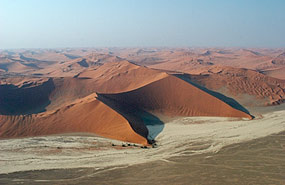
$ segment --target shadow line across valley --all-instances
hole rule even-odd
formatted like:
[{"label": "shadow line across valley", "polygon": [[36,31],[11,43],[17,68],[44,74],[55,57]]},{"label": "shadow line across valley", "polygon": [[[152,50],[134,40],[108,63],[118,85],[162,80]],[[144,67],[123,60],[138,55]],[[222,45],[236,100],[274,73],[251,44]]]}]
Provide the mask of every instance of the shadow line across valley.
[{"label": "shadow line across valley", "polygon": [[130,124],[130,125],[135,132],[140,135],[147,139],[149,144],[151,144],[155,143],[155,138],[159,135],[157,134],[161,133],[164,127],[164,124],[159,118],[152,114],[135,106],[134,106],[130,103],[125,103],[129,101],[118,101],[118,99],[112,97],[117,95],[115,94],[101,94],[97,93],[98,97],[98,99],[104,103],[109,106],[120,114],[127,119]]},{"label": "shadow line across valley", "polygon": [[228,97],[220,93],[210,90],[205,87],[198,84],[192,81],[191,80],[191,75],[189,74],[174,74],[174,76],[175,76],[194,86],[200,89],[217,98],[226,103],[232,107],[236,109],[246,113],[254,117],[255,116],[251,115],[249,111],[235,100],[235,99]]}]

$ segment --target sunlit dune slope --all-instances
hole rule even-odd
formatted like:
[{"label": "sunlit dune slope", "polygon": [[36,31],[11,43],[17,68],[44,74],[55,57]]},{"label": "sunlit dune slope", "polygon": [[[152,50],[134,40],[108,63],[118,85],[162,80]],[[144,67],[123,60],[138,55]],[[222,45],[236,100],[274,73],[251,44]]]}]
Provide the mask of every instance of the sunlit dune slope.
[{"label": "sunlit dune slope", "polygon": [[122,61],[124,62],[119,62],[107,63],[97,69],[93,70],[87,70],[79,74],[77,78],[91,78],[96,80],[95,82],[98,89],[97,91],[101,93],[114,93],[128,91],[141,87],[158,80],[163,78],[167,76],[167,74],[163,72],[145,67],[136,65],[131,63],[127,61]]},{"label": "sunlit dune slope", "polygon": [[[29,115],[8,116],[0,115],[0,135],[2,138],[28,136],[47,135],[54,134],[76,132],[84,132],[93,133],[102,136],[119,140],[138,143],[146,145],[148,140],[135,132],[128,121],[122,116],[108,106],[96,99],[96,94],[92,94],[87,97],[77,100],[71,104],[56,110],[39,114]],[[144,127],[144,125],[133,125],[139,127]],[[140,129],[147,132],[145,128]],[[148,133],[142,133],[143,135]]]},{"label": "sunlit dune slope", "polygon": [[222,101],[214,97],[184,81],[180,79],[170,75],[169,76],[132,91],[114,94],[100,94],[106,98],[114,100],[114,101],[129,104],[135,107],[139,107],[147,111],[162,113],[171,116],[213,116],[236,117],[241,117],[252,118],[248,114],[235,109],[230,106]]},{"label": "sunlit dune slope", "polygon": [[285,81],[280,79],[273,78],[252,70],[239,68],[225,67],[213,67],[206,70],[199,75],[192,75],[191,80],[212,90],[221,90],[222,92],[232,96],[236,98],[245,99],[241,96],[251,96],[256,98],[261,101],[262,104],[271,105],[279,104],[284,102],[285,96]]},{"label": "sunlit dune slope", "polygon": [[45,135],[72,132],[88,132],[97,134],[102,136],[130,142],[139,143],[144,145],[148,143],[148,130],[144,122],[144,116],[160,121],[155,115],[159,113],[170,116],[216,116],[231,117],[252,118],[249,114],[238,110],[230,106],[224,102],[196,87],[174,76],[158,70],[154,70],[147,67],[138,66],[127,61],[121,61],[119,62],[109,62],[95,68],[90,67],[73,77],[47,78],[13,78],[2,80],[0,86],[1,90],[0,115],[0,137],[15,137]]},{"label": "sunlit dune slope", "polygon": [[126,61],[121,62],[113,62],[107,63],[95,69],[88,69],[80,73],[73,78],[69,77],[63,78],[53,78],[54,84],[57,89],[50,94],[51,103],[46,109],[51,110],[71,101],[76,98],[82,98],[94,92],[103,93],[116,93],[128,91],[133,90],[146,85],[155,81],[163,78],[167,76],[166,73],[133,64]]},{"label": "sunlit dune slope", "polygon": [[276,69],[272,70],[264,71],[262,73],[269,76],[280,79],[285,80],[285,67],[283,67]]}]

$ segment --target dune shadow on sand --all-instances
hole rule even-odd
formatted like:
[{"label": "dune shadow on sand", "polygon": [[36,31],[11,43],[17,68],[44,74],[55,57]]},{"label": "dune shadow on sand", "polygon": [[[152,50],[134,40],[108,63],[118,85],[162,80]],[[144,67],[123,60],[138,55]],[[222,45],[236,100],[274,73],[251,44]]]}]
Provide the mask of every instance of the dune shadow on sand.
[{"label": "dune shadow on sand", "polygon": [[134,113],[134,114],[142,119],[142,120],[144,124],[147,128],[148,130],[148,134],[147,139],[150,141],[155,141],[155,138],[161,133],[164,128],[164,124],[159,118],[152,114],[148,112],[141,110],[139,110]]},{"label": "dune shadow on sand", "polygon": [[41,85],[33,87],[29,87],[29,85],[23,85],[20,88],[16,86],[11,84],[5,85],[0,85],[0,114],[5,115],[12,115],[35,114],[47,111],[46,110],[46,108],[51,102],[49,98],[50,93],[56,88],[52,79],[49,79],[49,80],[45,82]]},{"label": "dune shadow on sand", "polygon": [[235,100],[232,98],[226,96],[220,93],[210,90],[205,87],[198,84],[192,81],[191,80],[191,75],[187,74],[177,74],[173,75],[196,87],[200,89],[217,98],[226,103],[232,107],[236,109],[246,113],[252,116],[249,111]]},{"label": "dune shadow on sand", "polygon": [[164,124],[159,118],[152,114],[144,110],[143,110],[139,107],[133,106],[130,101],[129,103],[127,100],[121,101],[112,97],[117,94],[101,94],[97,93],[98,97],[98,99],[116,111],[123,116],[123,117],[127,119],[130,124],[130,125],[135,132],[148,140],[149,144],[151,144],[155,143],[155,139],[160,132],[162,132],[163,128],[164,128]]}]

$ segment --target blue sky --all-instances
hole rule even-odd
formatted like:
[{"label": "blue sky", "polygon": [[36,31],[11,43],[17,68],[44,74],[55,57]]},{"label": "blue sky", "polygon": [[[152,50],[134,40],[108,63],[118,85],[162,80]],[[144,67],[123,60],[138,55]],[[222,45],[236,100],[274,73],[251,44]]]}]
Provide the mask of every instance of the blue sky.
[{"label": "blue sky", "polygon": [[285,47],[285,0],[0,0],[0,48],[4,49],[9,48],[47,48],[70,47],[164,47],[268,47]]}]

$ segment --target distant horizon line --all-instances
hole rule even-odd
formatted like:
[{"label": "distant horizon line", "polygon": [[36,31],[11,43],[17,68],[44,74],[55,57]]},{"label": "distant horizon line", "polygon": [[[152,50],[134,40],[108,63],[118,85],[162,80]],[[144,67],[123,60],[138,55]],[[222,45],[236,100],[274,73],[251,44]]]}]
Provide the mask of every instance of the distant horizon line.
[{"label": "distant horizon line", "polygon": [[10,48],[0,48],[0,51],[7,50],[19,50],[24,49],[29,50],[38,49],[42,50],[55,49],[90,49],[115,48],[122,49],[127,48],[125,49],[138,48],[152,48],[179,49],[187,49],[185,48],[192,49],[216,49],[285,49],[285,46],[281,47],[251,47],[233,46],[96,46],[80,47],[74,46],[76,47],[28,47]]}]

